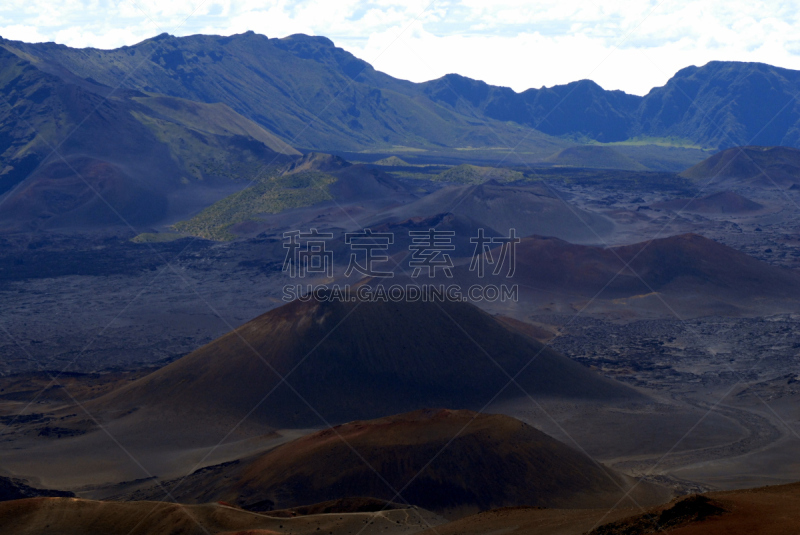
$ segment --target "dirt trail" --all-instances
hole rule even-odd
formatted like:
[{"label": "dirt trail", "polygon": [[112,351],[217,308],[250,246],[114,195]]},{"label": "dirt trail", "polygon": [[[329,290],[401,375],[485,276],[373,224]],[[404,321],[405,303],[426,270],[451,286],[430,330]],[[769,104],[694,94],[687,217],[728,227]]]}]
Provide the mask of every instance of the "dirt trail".
[{"label": "dirt trail", "polygon": [[[663,456],[636,457],[609,463],[615,469],[637,476],[663,476],[674,470],[686,468],[696,464],[742,456],[762,449],[774,443],[783,437],[784,433],[767,418],[749,410],[718,404],[713,411],[735,421],[747,431],[747,435],[735,442],[694,450],[674,452]],[[687,403],[704,410],[710,410],[712,405],[687,399]]]}]

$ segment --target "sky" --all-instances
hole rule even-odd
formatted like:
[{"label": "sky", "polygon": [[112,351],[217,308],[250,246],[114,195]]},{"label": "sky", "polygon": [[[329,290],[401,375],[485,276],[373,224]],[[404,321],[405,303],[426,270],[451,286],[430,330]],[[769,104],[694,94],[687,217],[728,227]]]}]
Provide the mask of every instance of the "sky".
[{"label": "sky", "polygon": [[227,35],[251,30],[274,38],[299,33],[327,36],[336,44],[392,76],[418,82],[456,73],[520,91],[590,78],[606,89],[619,89],[639,96],[664,83],[677,71],[689,65],[702,65],[712,60],[755,61],[800,70],[800,5],[796,2],[746,0],[536,0],[406,0],[120,0],[3,0],[0,6],[0,37],[31,42],[52,41],[74,47],[112,48],[133,44],[163,32],[178,36],[200,33]]}]

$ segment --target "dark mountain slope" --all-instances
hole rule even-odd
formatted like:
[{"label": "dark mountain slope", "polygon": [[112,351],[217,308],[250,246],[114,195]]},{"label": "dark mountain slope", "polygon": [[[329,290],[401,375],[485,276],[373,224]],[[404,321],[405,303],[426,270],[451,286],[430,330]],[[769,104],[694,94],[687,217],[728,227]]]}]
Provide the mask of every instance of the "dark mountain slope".
[{"label": "dark mountain slope", "polygon": [[702,67],[688,67],[678,72],[662,87],[653,89],[645,96],[637,113],[637,124],[631,131],[631,135],[642,135],[684,138],[708,147],[727,147],[747,145],[782,145],[800,147],[800,105],[795,98],[800,88],[800,72],[759,63],[727,62],[713,61]]},{"label": "dark mountain slope", "polygon": [[299,153],[262,128],[222,105],[199,104],[175,98],[154,96],[127,90],[106,98],[109,88],[85,82],[74,84],[40,69],[29,61],[0,48],[0,89],[4,97],[0,102],[0,156],[5,167],[0,174],[0,193],[4,208],[0,213],[0,225],[10,228],[69,227],[91,227],[123,224],[117,213],[133,225],[151,224],[195,211],[211,198],[222,196],[237,188],[236,178],[248,178],[263,165],[285,165]]},{"label": "dark mountain slope", "polygon": [[[628,387],[607,379],[503,325],[471,304],[411,302],[391,303],[294,301],[259,317],[158,371],[92,402],[92,409],[116,415],[138,408],[141,414],[173,414],[187,425],[202,419],[216,418],[234,423],[251,411],[250,420],[280,428],[321,425],[321,420],[270,368],[282,375],[292,372],[287,382],[329,422],[342,422],[434,406],[445,406],[478,409],[496,395],[509,380],[492,359],[513,376],[533,359],[517,380],[533,396],[608,400],[645,399]],[[510,387],[502,393],[508,396],[522,395],[516,387]],[[470,333],[474,341],[469,339],[460,328]]]}]

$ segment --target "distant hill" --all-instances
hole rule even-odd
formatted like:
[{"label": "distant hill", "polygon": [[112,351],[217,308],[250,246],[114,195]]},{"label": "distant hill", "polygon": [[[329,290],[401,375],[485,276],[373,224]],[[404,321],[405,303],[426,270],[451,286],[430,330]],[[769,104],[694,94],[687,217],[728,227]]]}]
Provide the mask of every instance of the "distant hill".
[{"label": "distant hill", "polygon": [[502,184],[494,179],[477,185],[451,186],[441,189],[414,202],[377,215],[376,223],[431,216],[442,213],[450,213],[470,219],[501,234],[508,235],[510,228],[515,228],[517,236],[526,236],[534,234],[554,236],[567,240],[581,242],[595,242],[612,231],[615,225],[604,216],[570,205],[550,192],[546,187],[538,185],[524,185]]},{"label": "distant hill", "polygon": [[192,218],[173,225],[174,229],[182,233],[213,240],[228,240],[237,238],[237,234],[231,231],[257,219],[260,215],[279,213],[286,210],[304,207],[328,201],[333,197],[329,188],[337,179],[333,175],[316,171],[301,171],[290,174],[273,176],[259,180],[253,185],[220,200],[208,207]]},{"label": "distant hill", "polygon": [[735,214],[753,212],[763,209],[763,205],[730,191],[725,191],[708,195],[700,198],[686,199],[675,199],[653,204],[652,207],[657,208],[709,214]]},{"label": "distant hill", "polygon": [[606,91],[590,80],[583,80],[549,88],[531,89],[518,93],[509,88],[494,86],[456,74],[448,74],[442,78],[421,84],[424,93],[432,100],[449,106],[464,113],[477,114],[503,121],[512,121],[532,127],[554,136],[569,136],[586,137],[604,142],[626,140],[633,116],[641,102],[641,98],[621,91]]},{"label": "distant hill", "polygon": [[461,164],[436,175],[435,180],[460,184],[479,184],[493,180],[500,182],[505,182],[523,179],[523,174],[510,168],[498,167],[491,167],[479,166],[468,164]]},{"label": "distant hill", "polygon": [[[177,499],[189,503],[222,499],[250,510],[263,511],[353,496],[368,496],[407,503],[448,516],[457,516],[503,506],[528,506],[578,508],[613,506],[619,501],[628,506],[638,503],[660,503],[671,496],[671,491],[641,482],[634,488],[635,480],[598,465],[588,457],[526,424],[508,416],[483,414],[462,410],[428,409],[373,420],[352,422],[303,437],[267,452],[220,467],[212,467],[192,475],[176,487]],[[129,495],[134,499],[154,499],[162,489],[155,487]],[[633,489],[632,500],[624,500],[624,493]],[[165,482],[167,489],[177,482]],[[399,498],[394,491],[403,491]]]},{"label": "distant hill", "polygon": [[747,146],[730,148],[714,155],[681,173],[681,176],[716,187],[727,185],[788,188],[800,184],[800,150],[781,146],[769,147]]},{"label": "distant hill", "polygon": [[647,170],[647,167],[610,147],[594,145],[586,145],[567,148],[545,159],[544,161],[560,166],[588,168],[600,168],[634,170]]},{"label": "distant hill", "polygon": [[[671,308],[686,316],[714,314],[741,314],[752,310],[796,311],[800,292],[800,275],[791,270],[773,266],[719,243],[695,234],[685,234],[629,245],[611,248],[577,245],[557,239],[534,236],[524,239],[517,247],[514,280],[522,287],[520,291],[537,296],[524,301],[535,304],[558,303],[578,306],[591,300],[597,307],[612,303],[623,306],[630,314],[643,306],[669,315],[673,314],[652,292],[658,292]],[[470,284],[475,275],[459,267],[455,274],[463,284]]]},{"label": "distant hill", "polygon": [[409,166],[409,163],[396,156],[392,156],[381,159],[374,162],[375,165],[387,166],[392,167],[402,167]]},{"label": "distant hill", "polygon": [[339,157],[325,154],[309,153],[291,164],[286,171],[279,171],[255,181],[252,186],[224,198],[209,206],[190,219],[176,223],[173,227],[180,232],[214,240],[229,240],[243,234],[258,232],[263,216],[326,203],[335,204],[337,208],[352,204],[375,203],[379,206],[416,198],[408,189],[388,174],[361,164],[353,165]]},{"label": "distant hill", "polygon": [[640,137],[681,139],[707,148],[722,148],[750,144],[800,147],[800,104],[794,99],[800,88],[800,72],[759,63],[713,61],[703,66],[691,66],[678,71],[664,86],[653,88],[644,98],[617,91],[606,91],[589,79],[549,88],[529,89],[519,93],[453,74],[422,84],[423,90],[428,97],[463,113],[470,113],[500,120],[517,122],[551,135],[608,142],[624,141]]},{"label": "distant hill", "polygon": [[26,229],[45,228],[67,228],[123,225],[120,216],[133,225],[148,225],[184,215],[243,186],[245,180],[265,167],[284,166],[300,154],[260,126],[220,104],[202,104],[171,97],[153,96],[130,90],[119,91],[113,98],[105,98],[112,88],[83,80],[64,79],[0,47],[0,88],[14,109],[0,108],[0,152],[4,168],[0,173],[0,194],[4,205],[0,213],[0,228]]},{"label": "distant hill", "polygon": [[[557,240],[533,238],[520,244],[520,261],[527,276],[542,282],[547,280],[576,289],[583,287],[591,291],[603,285],[629,261],[631,268],[646,281],[653,290],[662,291],[693,285],[707,292],[717,292],[721,295],[737,296],[742,299],[763,298],[767,296],[779,297],[800,291],[800,276],[790,270],[775,267],[714,241],[695,234],[686,234],[610,249],[568,244]],[[608,285],[607,291],[616,296],[630,296],[649,292],[639,278],[627,269]],[[571,258],[567,264],[564,258]]]},{"label": "distant hill", "polygon": [[[494,397],[509,380],[495,362],[512,375],[521,372],[517,380],[531,395],[566,399],[581,398],[607,401],[645,398],[625,385],[605,378],[507,327],[476,307],[468,303],[389,302],[309,302],[294,301],[254,319],[230,333],[151,374],[90,403],[91,409],[107,415],[133,412],[133,419],[162,418],[171,413],[187,426],[211,418],[234,423],[254,408],[249,420],[277,428],[317,426],[323,423],[320,418],[336,423],[437,406],[478,409]],[[516,387],[501,392],[505,396],[520,396]],[[288,385],[281,383],[276,373],[289,374]]]}]

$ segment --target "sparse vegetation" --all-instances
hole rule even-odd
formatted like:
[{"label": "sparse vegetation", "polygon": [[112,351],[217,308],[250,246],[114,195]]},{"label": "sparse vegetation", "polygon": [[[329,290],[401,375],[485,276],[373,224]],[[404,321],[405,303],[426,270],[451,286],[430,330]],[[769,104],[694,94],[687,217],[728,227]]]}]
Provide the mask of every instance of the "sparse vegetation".
[{"label": "sparse vegetation", "polygon": [[328,186],[337,180],[329,174],[313,171],[309,171],[278,176],[273,176],[258,182],[252,186],[218,201],[189,220],[180,222],[173,226],[176,231],[213,240],[233,240],[236,236],[229,229],[236,224],[255,219],[261,214],[274,214],[290,209],[313,205],[331,198]]},{"label": "sparse vegetation", "polygon": [[132,242],[137,243],[160,243],[174,241],[186,237],[185,234],[168,232],[161,233],[142,233],[131,239]]},{"label": "sparse vegetation", "polygon": [[690,139],[677,137],[663,137],[641,136],[636,136],[623,141],[603,143],[589,139],[585,141],[588,144],[604,146],[649,146],[651,145],[665,147],[672,147],[703,150],[708,150],[708,148],[693,142]]},{"label": "sparse vegetation", "polygon": [[383,158],[373,163],[376,165],[386,166],[393,167],[407,167],[411,165],[407,162],[396,156],[389,156],[391,157]]}]

